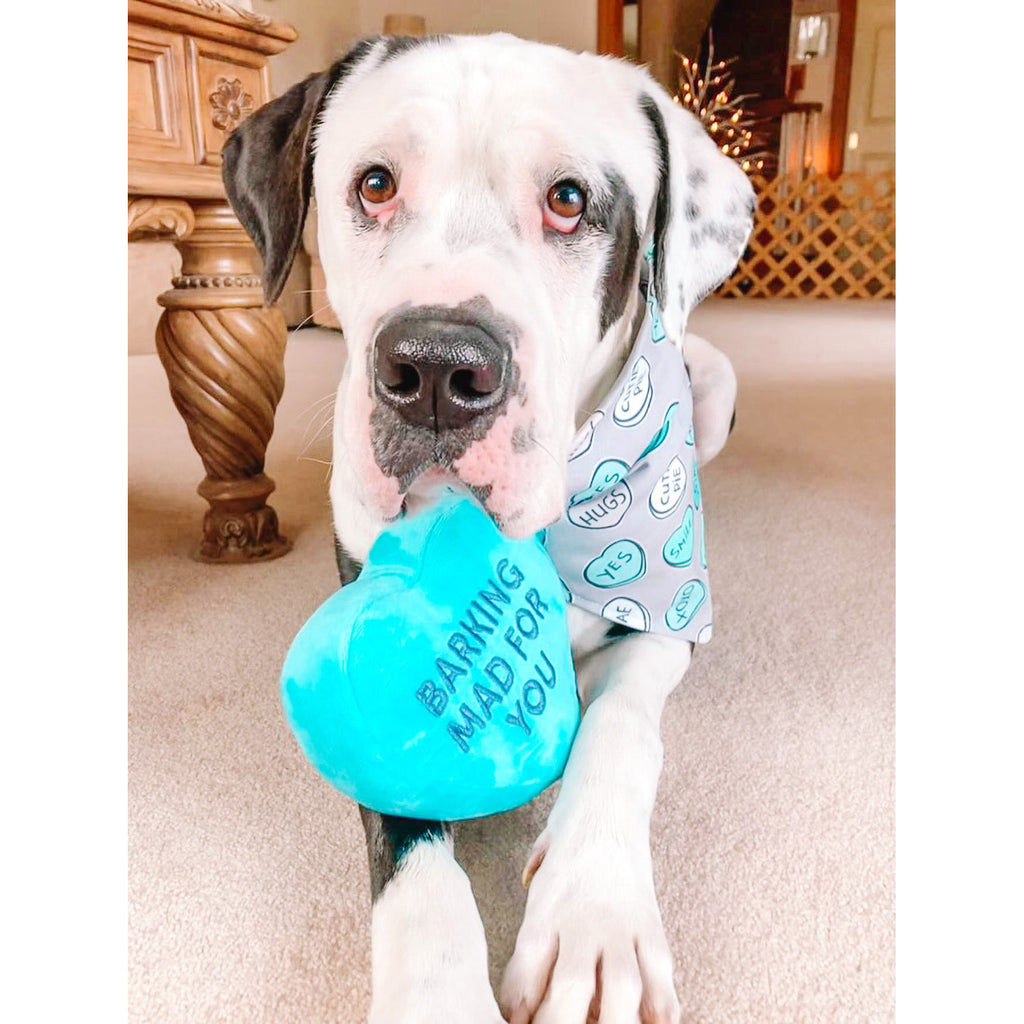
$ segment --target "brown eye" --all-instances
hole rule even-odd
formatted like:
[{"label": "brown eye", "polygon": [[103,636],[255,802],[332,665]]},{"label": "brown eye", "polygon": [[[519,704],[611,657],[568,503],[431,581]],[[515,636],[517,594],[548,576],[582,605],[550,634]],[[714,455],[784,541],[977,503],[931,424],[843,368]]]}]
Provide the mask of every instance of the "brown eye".
[{"label": "brown eye", "polygon": [[585,209],[585,197],[583,191],[575,182],[566,180],[558,183],[551,187],[547,194],[547,204],[552,213],[561,218],[570,219],[581,217]]},{"label": "brown eye", "polygon": [[391,172],[380,166],[372,168],[365,173],[360,181],[359,192],[362,199],[369,204],[378,205],[385,203],[394,198],[397,192],[397,185]]}]

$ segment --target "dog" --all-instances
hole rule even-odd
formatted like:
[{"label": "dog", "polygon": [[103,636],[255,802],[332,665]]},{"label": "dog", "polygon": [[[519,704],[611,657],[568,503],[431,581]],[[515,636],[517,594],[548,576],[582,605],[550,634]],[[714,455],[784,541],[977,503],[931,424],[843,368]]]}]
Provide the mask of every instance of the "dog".
[{"label": "dog", "polygon": [[[328,299],[343,330],[349,353],[336,401],[330,493],[342,585],[354,579],[379,530],[450,483],[472,493],[507,537],[530,537],[562,517],[574,440],[626,366],[645,305],[643,287],[654,288],[664,335],[684,356],[690,377],[697,465],[712,459],[726,441],[734,415],[736,379],[726,356],[685,329],[689,311],[735,269],[751,229],[754,200],[748,179],[703,128],[637,65],[500,35],[364,39],[326,71],[309,77],[246,118],[222,151],[229,200],[262,255],[267,302],[280,296],[314,195]],[[490,986],[484,932],[467,877],[455,859],[450,824],[384,816],[363,808],[372,886],[372,1024],[499,1024],[628,1024],[678,1021],[679,1004],[652,876],[649,830],[662,758],[659,722],[664,702],[688,669],[693,643],[570,607],[570,627],[583,715],[556,801],[522,874],[528,891],[525,915],[497,1000]]]}]

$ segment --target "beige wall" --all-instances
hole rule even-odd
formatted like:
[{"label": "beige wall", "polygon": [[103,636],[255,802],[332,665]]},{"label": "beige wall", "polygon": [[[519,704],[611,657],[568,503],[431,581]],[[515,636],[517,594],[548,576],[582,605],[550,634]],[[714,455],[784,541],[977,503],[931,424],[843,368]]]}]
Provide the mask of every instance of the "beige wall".
[{"label": "beige wall", "polygon": [[691,57],[695,55],[717,0],[640,0],[640,58],[659,82],[673,94],[678,90],[678,53]]},{"label": "beige wall", "polygon": [[271,82],[273,93],[278,96],[307,75],[323,69],[344,53],[362,33],[359,3],[347,3],[333,0],[251,0],[254,10],[291,25],[299,32],[299,38],[279,55],[270,58]]},{"label": "beige wall", "polygon": [[597,0],[563,0],[559,4],[546,0],[493,0],[484,4],[476,0],[366,0],[345,4],[332,0],[253,0],[253,9],[291,24],[299,31],[299,39],[283,53],[270,60],[274,92],[280,93],[308,74],[322,69],[343,53],[359,38],[381,32],[386,14],[416,14],[425,18],[428,33],[483,33],[506,31],[530,39],[561,45],[574,50],[594,49],[596,45],[597,21]]}]

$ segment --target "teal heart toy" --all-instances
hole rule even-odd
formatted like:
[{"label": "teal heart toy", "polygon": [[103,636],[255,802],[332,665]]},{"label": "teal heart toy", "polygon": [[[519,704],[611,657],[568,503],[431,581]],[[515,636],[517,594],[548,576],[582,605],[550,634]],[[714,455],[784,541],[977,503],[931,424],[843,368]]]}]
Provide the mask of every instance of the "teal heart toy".
[{"label": "teal heart toy", "polygon": [[426,511],[397,520],[377,538],[358,578],[331,596],[306,622],[291,645],[282,672],[282,702],[292,730],[309,760],[335,787],[372,810],[399,816],[455,821],[498,813],[524,804],[561,777],[580,717],[561,580],[539,538],[515,541],[505,538],[474,500],[447,493]]}]

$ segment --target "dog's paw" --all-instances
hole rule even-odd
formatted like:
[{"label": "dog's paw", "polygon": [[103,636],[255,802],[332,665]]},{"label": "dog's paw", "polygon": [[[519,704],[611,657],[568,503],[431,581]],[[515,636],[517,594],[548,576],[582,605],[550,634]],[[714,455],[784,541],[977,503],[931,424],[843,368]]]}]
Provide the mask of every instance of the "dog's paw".
[{"label": "dog's paw", "polygon": [[502,985],[500,1006],[511,1024],[677,1024],[680,1010],[672,979],[672,960],[658,911],[647,850],[607,840],[574,846],[554,843],[546,832],[538,840],[523,877],[530,885],[525,917]]},{"label": "dog's paw", "polygon": [[368,1024],[504,1024],[489,982],[486,941],[483,927],[467,877],[442,844],[424,843],[406,857],[401,868],[374,903],[372,923],[372,959],[373,989]]},{"label": "dog's paw", "polygon": [[460,977],[458,972],[444,966],[444,978],[411,978],[403,976],[396,978],[394,984],[383,990],[375,988],[368,1024],[504,1024],[485,975],[481,986],[477,977]]}]

